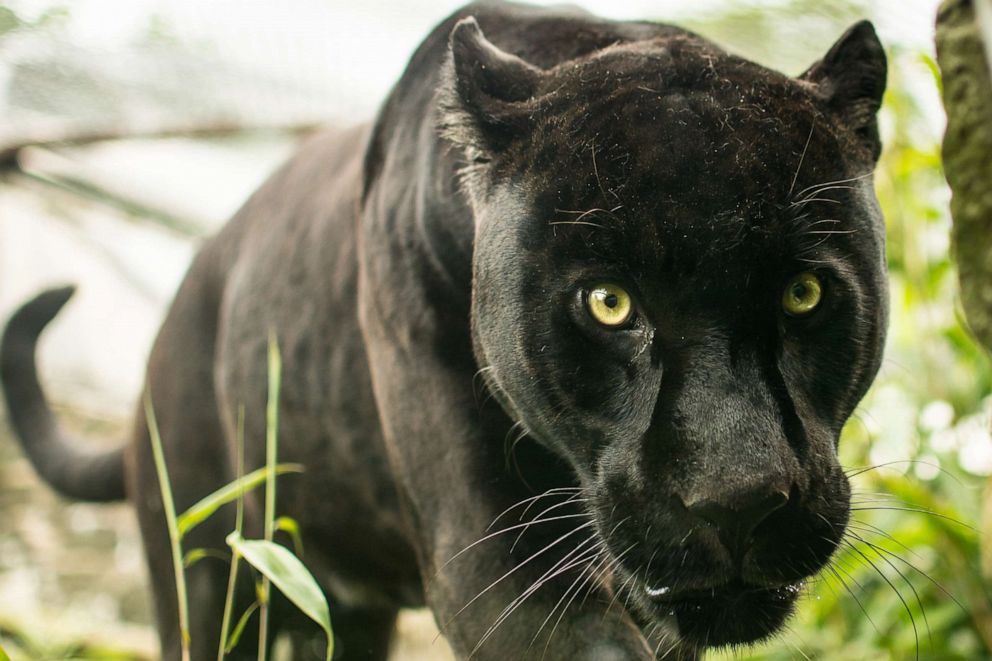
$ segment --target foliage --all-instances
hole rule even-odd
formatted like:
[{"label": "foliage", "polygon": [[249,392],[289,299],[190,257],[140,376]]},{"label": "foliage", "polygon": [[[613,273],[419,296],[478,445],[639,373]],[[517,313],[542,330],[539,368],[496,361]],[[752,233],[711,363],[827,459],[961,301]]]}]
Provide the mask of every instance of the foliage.
[{"label": "foliage", "polygon": [[20,29],[34,29],[45,28],[64,21],[68,15],[67,8],[60,6],[53,6],[45,10],[36,18],[32,20],[26,19],[10,8],[0,5],[0,41],[8,34]]}]

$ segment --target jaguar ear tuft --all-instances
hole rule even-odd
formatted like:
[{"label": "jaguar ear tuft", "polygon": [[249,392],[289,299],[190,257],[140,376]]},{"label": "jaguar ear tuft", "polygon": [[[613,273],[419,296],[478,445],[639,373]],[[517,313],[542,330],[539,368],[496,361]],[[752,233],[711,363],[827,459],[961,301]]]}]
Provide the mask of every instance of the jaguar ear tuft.
[{"label": "jaguar ear tuft", "polygon": [[460,19],[450,34],[449,52],[440,92],[441,114],[439,123],[443,134],[456,143],[472,149],[480,155],[501,150],[512,140],[525,134],[530,123],[531,107],[526,103],[536,96],[545,75],[543,71],[512,54],[505,52],[487,40],[474,16]]},{"label": "jaguar ear tuft", "polygon": [[830,109],[841,116],[845,124],[854,130],[862,139],[877,161],[880,149],[876,117],[886,86],[887,65],[885,53],[871,22],[864,20],[855,24],[844,33],[821,60],[813,65],[799,78],[815,84]]}]

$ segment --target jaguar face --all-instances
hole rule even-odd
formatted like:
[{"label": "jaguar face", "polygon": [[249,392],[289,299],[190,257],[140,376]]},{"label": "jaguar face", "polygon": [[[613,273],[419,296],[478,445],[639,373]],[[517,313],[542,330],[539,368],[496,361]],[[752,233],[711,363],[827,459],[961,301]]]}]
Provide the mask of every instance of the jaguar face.
[{"label": "jaguar face", "polygon": [[531,436],[570,465],[585,495],[584,508],[610,557],[609,581],[644,626],[661,622],[676,629],[682,643],[697,648],[757,641],[778,629],[790,614],[804,581],[826,565],[844,533],[849,513],[850,488],[836,456],[840,431],[877,373],[884,343],[887,309],[883,224],[870,179],[879,148],[874,119],[884,88],[885,59],[869,23],[857,24],[808,72],[795,80],[730,55],[693,36],[618,44],[546,71],[490,44],[473,21],[462,21],[453,33],[444,130],[472,159],[463,183],[476,220],[472,320],[477,359],[491,369],[492,386],[503,407]]}]

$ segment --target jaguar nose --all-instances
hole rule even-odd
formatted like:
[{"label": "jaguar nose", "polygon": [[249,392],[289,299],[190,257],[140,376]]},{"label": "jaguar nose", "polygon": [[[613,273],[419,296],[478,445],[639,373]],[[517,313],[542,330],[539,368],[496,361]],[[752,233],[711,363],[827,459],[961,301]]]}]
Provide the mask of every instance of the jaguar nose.
[{"label": "jaguar nose", "polygon": [[784,506],[789,501],[789,493],[779,488],[774,488],[770,491],[766,490],[735,494],[717,500],[706,498],[697,499],[685,504],[686,508],[692,516],[702,520],[716,528],[719,538],[736,560],[740,559],[749,546],[754,530],[774,512]]}]

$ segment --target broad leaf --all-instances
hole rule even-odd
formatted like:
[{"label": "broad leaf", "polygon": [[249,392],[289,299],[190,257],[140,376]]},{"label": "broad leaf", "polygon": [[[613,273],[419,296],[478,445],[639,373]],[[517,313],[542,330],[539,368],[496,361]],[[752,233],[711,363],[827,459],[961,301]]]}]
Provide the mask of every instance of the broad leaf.
[{"label": "broad leaf", "polygon": [[263,540],[246,540],[236,533],[231,533],[227,538],[227,543],[247,562],[266,577],[301,611],[322,627],[327,636],[326,659],[330,660],[333,653],[333,636],[327,602],[315,579],[301,561],[286,548],[275,543]]}]

